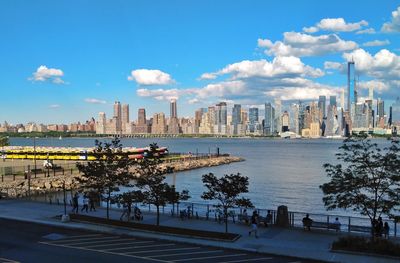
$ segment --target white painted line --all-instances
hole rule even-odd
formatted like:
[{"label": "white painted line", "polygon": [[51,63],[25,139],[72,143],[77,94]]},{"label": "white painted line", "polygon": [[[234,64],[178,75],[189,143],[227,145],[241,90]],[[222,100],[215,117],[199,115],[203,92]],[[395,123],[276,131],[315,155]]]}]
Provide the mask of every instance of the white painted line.
[{"label": "white painted line", "polygon": [[199,249],[202,247],[189,247],[185,248],[179,248],[169,249],[153,250],[146,250],[131,252],[127,252],[124,254],[136,254],[145,253],[149,253],[164,252],[169,251],[184,250]]},{"label": "white painted line", "polygon": [[271,257],[265,257],[263,258],[244,259],[242,260],[224,261],[219,263],[229,263],[244,262],[248,262],[253,261],[270,260],[274,258]]},{"label": "white painted line", "polygon": [[292,262],[288,262],[291,263],[303,263],[300,261],[294,261]]},{"label": "white painted line", "polygon": [[168,257],[171,256],[191,255],[194,254],[200,254],[211,253],[209,254],[216,253],[221,253],[225,251],[223,250],[214,250],[212,251],[206,251],[194,252],[182,253],[168,254],[152,256],[149,256],[149,258]]},{"label": "white painted line", "polygon": [[[121,237],[104,237],[102,238],[94,238],[86,240],[73,240],[75,241],[64,240],[64,242],[50,242],[56,244],[72,245],[76,246],[77,245],[81,245],[93,243],[110,242],[114,240],[117,240]],[[133,238],[132,240],[134,240]]]},{"label": "white painted line", "polygon": [[20,263],[20,262],[13,260],[4,258],[0,258],[0,259],[2,262],[13,263]]},{"label": "white painted line", "polygon": [[228,255],[214,256],[206,257],[190,258],[183,259],[177,260],[173,260],[173,262],[188,261],[195,260],[210,259],[226,257],[235,257],[247,255],[248,254],[226,254]]},{"label": "white painted line", "polygon": [[117,236],[102,236],[104,237],[99,237],[87,238],[77,239],[61,240],[51,241],[51,242],[56,244],[67,243],[74,242],[87,241],[104,240],[119,238],[121,237]]},{"label": "white painted line", "polygon": [[[107,247],[105,246],[125,245],[144,244],[149,243],[153,243],[156,241],[138,241],[134,242],[130,241],[124,242],[126,241],[122,241],[118,242],[105,244],[93,245],[85,246],[83,247],[89,248],[106,247],[106,248],[101,250],[112,250],[117,248],[113,248],[107,249]],[[117,247],[120,249],[121,249],[121,247]]]},{"label": "white painted line", "polygon": [[102,234],[88,234],[86,235],[82,235],[66,236],[61,239],[64,240],[65,240],[73,238],[80,238],[89,237],[102,236]]},{"label": "white painted line", "polygon": [[38,242],[39,244],[43,244],[53,246],[62,247],[80,250],[95,252],[99,252],[99,253],[116,255],[121,256],[129,257],[139,259],[151,260],[164,263],[171,263],[171,261],[167,261],[155,259],[151,259],[147,257],[145,257],[130,255],[121,253],[109,252],[101,250],[92,249],[80,247],[76,247],[65,245],[48,243],[44,242]]},{"label": "white painted line", "polygon": [[[101,249],[104,251],[109,251],[118,250],[127,249],[144,248],[158,247],[167,246],[171,246],[176,244],[160,244],[158,245],[154,245],[138,246],[134,246],[121,248],[109,249]],[[151,252],[153,251],[148,251]],[[125,254],[127,254],[126,252]]]},{"label": "white painted line", "polygon": [[[93,241],[89,242],[75,243],[71,243],[68,245],[79,246],[91,247],[93,244],[111,245],[115,245],[121,243],[119,242],[126,243],[130,243],[134,240],[137,240],[135,239],[130,239],[132,240],[126,239],[122,240],[111,240]],[[95,246],[97,245],[93,245]]]}]

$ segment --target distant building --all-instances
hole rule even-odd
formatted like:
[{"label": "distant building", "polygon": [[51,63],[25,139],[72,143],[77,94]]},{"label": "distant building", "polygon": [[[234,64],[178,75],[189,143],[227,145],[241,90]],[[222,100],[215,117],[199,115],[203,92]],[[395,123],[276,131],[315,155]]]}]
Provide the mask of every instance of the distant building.
[{"label": "distant building", "polygon": [[265,103],[265,109],[264,128],[264,133],[267,137],[268,136],[274,135],[275,131],[274,127],[275,115],[275,110],[273,106],[268,102],[269,103]]},{"label": "distant building", "polygon": [[240,134],[240,130],[242,122],[241,119],[241,105],[239,104],[234,104],[234,106],[232,110],[232,119],[231,123],[233,128],[232,134],[235,135],[236,135]]},{"label": "distant building", "polygon": [[356,104],[356,96],[355,91],[356,93],[356,86],[355,88],[356,83],[355,76],[355,62],[353,61],[349,61],[348,64],[347,70],[348,92],[347,97],[348,95],[347,109],[348,110],[351,116],[352,104]]},{"label": "distant building", "polygon": [[128,134],[131,133],[130,130],[130,126],[129,128],[130,123],[129,112],[129,105],[127,104],[123,104],[122,107],[121,124],[122,122],[122,131],[124,134]]},{"label": "distant building", "polygon": [[171,134],[179,134],[180,132],[179,125],[179,121],[177,115],[177,104],[176,99],[172,99],[170,103],[170,116],[168,128],[168,133]]},{"label": "distant building", "polygon": [[121,105],[119,101],[116,101],[114,104],[114,113],[113,118],[115,123],[115,127],[116,129],[115,133],[119,133],[122,132],[122,114]]},{"label": "distant building", "polygon": [[153,120],[151,128],[151,133],[154,134],[166,134],[167,130],[167,127],[164,113],[155,113],[153,116]]},{"label": "distant building", "polygon": [[319,96],[318,106],[320,113],[320,119],[322,119],[326,117],[326,96]]}]

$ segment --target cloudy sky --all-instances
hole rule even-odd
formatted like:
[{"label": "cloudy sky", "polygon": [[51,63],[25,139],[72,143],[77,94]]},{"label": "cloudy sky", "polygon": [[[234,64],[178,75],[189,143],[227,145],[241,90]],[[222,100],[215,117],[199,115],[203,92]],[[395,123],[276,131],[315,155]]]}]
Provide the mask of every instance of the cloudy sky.
[{"label": "cloudy sky", "polygon": [[369,86],[375,86],[376,96],[389,101],[400,94],[400,2],[391,0],[346,1],[288,0],[272,1],[254,0],[130,1],[56,1],[2,0],[0,4],[0,87],[1,91],[0,120],[15,123],[33,121],[47,123],[83,121],[104,110],[110,117],[112,113],[112,105],[115,100],[130,104],[131,116],[136,119],[137,108],[144,106],[149,114],[162,111],[168,114],[170,98],[178,98],[178,115],[191,117],[197,108],[209,106],[217,102],[240,103],[246,107],[256,105],[279,98],[286,101],[317,99],[319,95],[336,95],[347,84],[345,63],[351,59],[355,61],[361,92],[364,96]]}]

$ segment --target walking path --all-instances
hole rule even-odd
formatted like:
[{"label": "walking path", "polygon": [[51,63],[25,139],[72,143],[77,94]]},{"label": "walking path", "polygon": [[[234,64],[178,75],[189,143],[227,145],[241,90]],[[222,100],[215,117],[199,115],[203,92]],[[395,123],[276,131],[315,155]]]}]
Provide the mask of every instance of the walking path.
[{"label": "walking path", "polygon": [[[375,257],[364,255],[358,255],[330,252],[330,244],[340,236],[344,236],[348,233],[340,233],[324,231],[313,231],[309,232],[301,229],[290,229],[274,227],[263,228],[259,227],[259,238],[257,239],[253,236],[249,237],[248,233],[249,227],[239,223],[233,224],[229,223],[229,232],[242,234],[241,238],[234,242],[225,242],[195,238],[184,237],[140,231],[134,231],[121,227],[115,227],[85,223],[75,222],[64,223],[54,217],[63,214],[64,210],[63,205],[52,205],[45,203],[32,202],[21,200],[0,200],[0,218],[4,218],[20,220],[79,229],[84,229],[119,235],[123,234],[144,237],[156,238],[173,241],[227,248],[267,253],[333,262],[350,262],[354,263],[385,262],[398,262],[398,260],[382,257]],[[212,220],[211,221],[191,219],[182,221],[181,219],[167,215],[161,215],[161,225],[194,229],[223,232],[226,226]],[[155,213],[144,213],[144,223],[155,224],[156,220]],[[100,208],[95,212],[89,212],[88,214],[94,216],[105,217],[106,213],[106,209]],[[110,210],[110,218],[119,220],[121,213],[119,210]],[[71,212],[71,207],[67,206],[67,211]],[[85,215],[86,212],[79,212]]]}]

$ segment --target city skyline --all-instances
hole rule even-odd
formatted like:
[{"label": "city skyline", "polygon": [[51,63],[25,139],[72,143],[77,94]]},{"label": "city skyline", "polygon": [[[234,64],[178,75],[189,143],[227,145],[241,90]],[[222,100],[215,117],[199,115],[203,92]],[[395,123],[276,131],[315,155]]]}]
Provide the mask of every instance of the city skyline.
[{"label": "city skyline", "polygon": [[222,1],[213,5],[209,2],[182,4],[178,1],[168,4],[156,1],[155,8],[149,4],[134,2],[120,2],[114,3],[99,1],[96,7],[87,2],[80,3],[40,1],[36,3],[17,1],[5,1],[0,4],[0,30],[8,41],[0,42],[0,70],[3,74],[0,82],[4,98],[0,106],[0,122],[25,123],[31,121],[41,123],[70,123],[98,117],[98,112],[108,112],[114,101],[122,101],[131,106],[131,111],[125,109],[132,119],[137,119],[136,109],[145,107],[148,117],[158,112],[168,112],[169,100],[176,98],[179,104],[178,117],[193,116],[195,111],[225,101],[231,108],[235,103],[246,109],[260,107],[267,101],[281,100],[283,104],[298,101],[318,101],[320,95],[329,99],[333,94],[341,102],[341,90],[348,88],[347,61],[354,61],[360,99],[368,98],[371,86],[374,90],[374,97],[384,99],[386,113],[399,91],[400,58],[398,54],[400,23],[400,7],[392,1],[370,1],[361,5],[349,2],[321,3],[310,0],[308,5],[292,2],[284,10],[281,3],[266,3],[257,0],[250,4],[240,1],[226,8],[227,2]]}]

